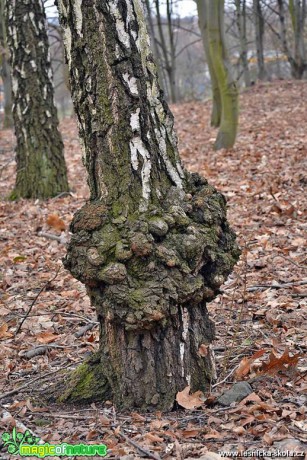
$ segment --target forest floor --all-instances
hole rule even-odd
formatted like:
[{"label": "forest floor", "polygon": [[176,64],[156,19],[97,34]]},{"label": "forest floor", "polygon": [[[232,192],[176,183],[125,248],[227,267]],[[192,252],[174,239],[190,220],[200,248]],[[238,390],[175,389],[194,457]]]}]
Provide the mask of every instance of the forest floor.
[{"label": "forest floor", "polygon": [[[173,412],[149,414],[117,412],[110,401],[82,407],[61,406],[45,403],[41,396],[63,367],[74,367],[98,346],[98,325],[83,286],[71,277],[61,264],[70,222],[75,211],[82,205],[88,194],[76,124],[73,119],[65,119],[61,124],[72,194],[45,201],[27,201],[9,202],[6,198],[14,184],[15,168],[13,149],[15,141],[12,131],[0,131],[0,258],[2,270],[0,300],[0,432],[9,430],[15,425],[18,431],[31,430],[46,442],[90,443],[107,444],[109,451],[107,458],[128,460],[140,458],[173,459],[199,458],[209,452],[208,459],[218,458],[214,453],[222,451],[243,452],[259,449],[269,452],[267,458],[279,451],[305,451],[307,438],[306,396],[306,312],[307,280],[304,212],[306,208],[307,98],[307,82],[279,82],[257,85],[241,93],[240,129],[235,149],[227,151],[212,151],[216,131],[209,127],[211,103],[193,102],[173,106],[181,155],[187,168],[202,174],[228,198],[228,216],[242,249],[241,259],[219,295],[208,307],[216,326],[216,340],[214,344],[219,378],[199,408],[193,410],[177,407]],[[220,406],[215,399],[239,380],[251,381],[253,393],[242,401],[227,407]],[[0,441],[0,459],[17,457],[8,455]],[[18,328],[31,305],[31,311],[16,334]],[[44,237],[44,233],[55,235],[55,240]]]}]

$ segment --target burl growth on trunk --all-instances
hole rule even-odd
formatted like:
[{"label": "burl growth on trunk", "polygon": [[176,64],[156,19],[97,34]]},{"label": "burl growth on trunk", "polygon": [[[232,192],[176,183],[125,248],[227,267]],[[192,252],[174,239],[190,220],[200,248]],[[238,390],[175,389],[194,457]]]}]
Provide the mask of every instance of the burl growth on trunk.
[{"label": "burl growth on trunk", "polygon": [[187,185],[186,191],[171,187],[160,208],[152,205],[146,212],[113,218],[112,211],[99,201],[88,202],[74,217],[71,227],[73,234],[65,261],[65,265],[75,277],[85,284],[92,303],[95,307],[101,327],[99,353],[77,372],[66,397],[72,400],[86,400],[101,399],[111,394],[119,407],[171,408],[176,393],[188,384],[197,389],[206,389],[214,377],[214,362],[210,348],[206,357],[200,355],[198,351],[201,344],[210,344],[214,337],[214,326],[208,317],[206,303],[214,298],[239,256],[234,234],[227,224],[225,198],[197,174],[187,174]]}]

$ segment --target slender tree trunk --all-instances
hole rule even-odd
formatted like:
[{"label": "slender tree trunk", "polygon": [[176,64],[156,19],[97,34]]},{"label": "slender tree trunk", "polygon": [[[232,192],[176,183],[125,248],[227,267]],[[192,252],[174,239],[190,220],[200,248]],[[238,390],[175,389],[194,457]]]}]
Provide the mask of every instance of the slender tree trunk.
[{"label": "slender tree trunk", "polygon": [[4,115],[3,128],[10,128],[13,126],[12,107],[12,90],[10,70],[8,60],[8,53],[9,55],[7,44],[5,25],[4,16],[4,0],[0,0],[0,59],[1,75],[3,84],[4,98]]},{"label": "slender tree trunk", "polygon": [[224,0],[218,0],[213,2],[209,0],[198,0],[197,3],[200,27],[202,35],[213,86],[213,91],[218,91],[218,96],[214,96],[213,112],[212,117],[213,122],[220,120],[219,126],[219,130],[214,147],[217,150],[223,148],[229,148],[233,147],[236,138],[238,121],[238,90],[236,82],[232,75],[231,66],[229,61],[225,44],[224,29]]},{"label": "slender tree trunk", "polygon": [[6,12],[8,39],[11,55],[13,99],[14,104],[13,113],[17,144],[16,151],[17,173],[15,188],[11,198],[47,198],[68,190],[65,162],[63,152],[63,143],[58,128],[58,121],[56,109],[53,100],[52,74],[49,53],[48,39],[45,26],[46,19],[41,0],[14,1],[6,0]]},{"label": "slender tree trunk", "polygon": [[241,60],[242,64],[245,87],[249,87],[251,85],[250,74],[248,64],[248,50],[246,32],[246,0],[236,0],[236,8],[237,26],[239,34],[240,48]]},{"label": "slender tree trunk", "polygon": [[208,23],[207,25],[208,16],[206,10],[206,5],[204,1],[200,0],[197,3],[199,23],[199,27],[201,32],[206,58],[211,80],[212,94],[212,99],[213,103],[211,115],[211,126],[216,127],[216,128],[220,126],[222,111],[222,107],[221,96],[217,76],[215,72],[210,52],[209,39],[210,41]]},{"label": "slender tree trunk", "polygon": [[145,3],[147,15],[147,20],[149,28],[149,32],[151,41],[153,48],[153,53],[155,61],[157,64],[157,68],[159,80],[159,83],[161,88],[165,93],[165,88],[166,88],[164,80],[165,76],[164,75],[163,69],[163,65],[160,51],[157,42],[155,35],[154,21],[152,15],[152,11],[151,7],[150,0],[145,0],[144,5]]},{"label": "slender tree trunk", "polygon": [[293,78],[298,79],[302,78],[307,66],[304,53],[304,29],[301,29],[301,25],[304,24],[306,13],[306,2],[303,0],[302,8],[300,6],[300,2],[296,1],[295,2],[290,0],[289,4],[291,20],[294,34],[294,53],[292,53],[288,45],[285,12],[285,7],[284,0],[277,0],[280,25],[280,33],[281,41],[284,52],[286,55],[291,68],[291,74]]},{"label": "slender tree trunk", "polygon": [[264,20],[260,0],[253,0],[253,7],[255,27],[255,38],[257,55],[258,77],[259,80],[267,80],[267,73],[265,68],[263,40],[264,36]]},{"label": "slender tree trunk", "polygon": [[[116,406],[171,409],[177,391],[190,384],[193,389],[206,389],[215,377],[214,362],[210,344],[214,336],[214,326],[208,317],[206,302],[213,297],[231,269],[238,255],[234,237],[226,222],[224,198],[200,176],[183,171],[178,154],[172,116],[159,89],[157,71],[151,55],[141,0],[86,0],[59,0],[60,20],[63,27],[66,55],[69,66],[73,102],[80,125],[80,133],[85,145],[85,156],[91,194],[90,200],[74,217],[71,228],[73,234],[64,265],[85,284],[100,323],[100,349],[94,357],[75,371],[61,399],[78,400],[103,400],[111,394]],[[201,343],[207,346],[207,356],[198,352]]]},{"label": "slender tree trunk", "polygon": [[304,26],[306,14],[306,0],[289,0],[289,9],[290,13],[293,32],[294,40],[294,52],[292,70],[292,76],[297,79],[301,79],[307,66],[305,51],[304,40]]}]

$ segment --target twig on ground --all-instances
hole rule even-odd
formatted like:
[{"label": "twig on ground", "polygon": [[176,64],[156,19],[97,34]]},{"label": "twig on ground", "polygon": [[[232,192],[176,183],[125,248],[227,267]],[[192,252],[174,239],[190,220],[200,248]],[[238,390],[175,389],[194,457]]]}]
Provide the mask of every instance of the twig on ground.
[{"label": "twig on ground", "polygon": [[34,379],[30,381],[29,381],[17,388],[2,394],[1,396],[0,394],[0,400],[13,395],[17,394],[22,390],[26,388],[37,381],[46,377],[54,374],[73,365],[75,365],[75,363],[69,363],[69,364],[54,371],[41,375]]},{"label": "twig on ground", "polygon": [[62,346],[55,344],[50,344],[46,345],[43,345],[35,347],[21,354],[21,357],[29,359],[33,358],[33,357],[45,354],[50,348],[59,348],[61,349],[72,348],[72,346]]},{"label": "twig on ground", "polygon": [[228,378],[232,376],[232,375],[235,371],[237,367],[233,368],[235,369],[232,369],[230,373],[222,380],[211,386],[212,389],[224,383],[228,380]]},{"label": "twig on ground", "polygon": [[248,292],[252,292],[258,290],[263,290],[271,288],[272,289],[281,289],[290,287],[306,285],[307,283],[307,281],[301,281],[299,282],[292,282],[281,284],[275,283],[277,284],[265,285],[263,284],[251,286],[252,287],[247,288]]},{"label": "twig on ground", "polygon": [[65,245],[67,243],[67,239],[65,234],[59,236],[52,234],[40,231],[36,234],[39,236],[56,241],[61,244]]},{"label": "twig on ground", "polygon": [[58,268],[55,275],[46,282],[44,286],[40,289],[38,293],[30,305],[30,306],[27,312],[21,321],[15,333],[15,336],[19,333],[23,324],[28,317],[32,309],[39,297],[41,293],[45,290],[49,283],[50,283],[55,280],[61,268],[62,267],[58,267]]},{"label": "twig on ground", "polygon": [[96,324],[97,323],[89,323],[79,329],[79,331],[78,331],[74,334],[76,338],[80,338],[82,336],[88,331],[92,329]]},{"label": "twig on ground", "polygon": [[307,270],[307,266],[301,265],[297,263],[290,258],[288,258],[281,254],[277,254],[273,256],[272,259],[273,260],[278,257],[282,258],[287,261],[291,263],[299,268],[306,270]]},{"label": "twig on ground", "polygon": [[122,432],[120,431],[118,432],[117,433],[115,429],[113,430],[115,435],[118,436],[122,437],[125,441],[129,443],[134,447],[144,454],[151,458],[155,460],[161,460],[161,458],[160,456],[153,453],[152,453],[143,447],[139,445],[139,444],[132,440]]}]

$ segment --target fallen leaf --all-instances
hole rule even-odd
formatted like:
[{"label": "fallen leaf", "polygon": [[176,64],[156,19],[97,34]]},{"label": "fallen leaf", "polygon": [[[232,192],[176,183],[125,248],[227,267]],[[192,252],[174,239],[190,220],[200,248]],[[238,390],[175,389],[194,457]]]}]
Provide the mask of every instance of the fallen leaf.
[{"label": "fallen leaf", "polygon": [[266,374],[273,375],[282,370],[285,371],[291,368],[295,368],[301,355],[299,352],[291,357],[287,348],[281,357],[275,355],[274,351],[270,352],[269,361],[263,364],[262,368],[260,370],[260,374]]},{"label": "fallen leaf", "polygon": [[204,396],[202,392],[198,391],[192,394],[190,394],[190,386],[187,386],[182,392],[178,392],[176,396],[176,400],[180,406],[184,407],[186,409],[194,409],[204,404]]},{"label": "fallen leaf", "polygon": [[55,334],[54,334],[50,331],[43,331],[37,335],[37,338],[38,342],[43,343],[50,343],[55,341],[59,336]]},{"label": "fallen leaf", "polygon": [[158,442],[156,443],[164,442],[164,439],[163,438],[151,433],[146,433],[144,436],[146,439],[152,443]]},{"label": "fallen leaf", "polygon": [[8,325],[7,323],[3,323],[0,327],[0,340],[2,340],[13,337],[14,334],[8,331]]},{"label": "fallen leaf", "polygon": [[266,352],[266,350],[264,349],[260,349],[262,350],[259,350],[255,353],[249,358],[245,357],[241,360],[237,369],[234,374],[237,380],[240,380],[249,373],[250,369],[252,363]]},{"label": "fallen leaf", "polygon": [[49,226],[59,231],[65,231],[66,227],[64,222],[62,219],[61,220],[57,214],[51,214],[47,217],[47,221],[46,221]]}]

